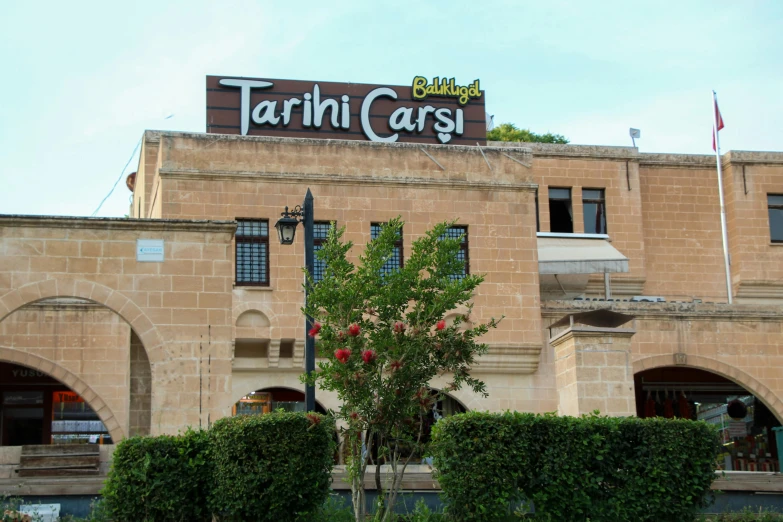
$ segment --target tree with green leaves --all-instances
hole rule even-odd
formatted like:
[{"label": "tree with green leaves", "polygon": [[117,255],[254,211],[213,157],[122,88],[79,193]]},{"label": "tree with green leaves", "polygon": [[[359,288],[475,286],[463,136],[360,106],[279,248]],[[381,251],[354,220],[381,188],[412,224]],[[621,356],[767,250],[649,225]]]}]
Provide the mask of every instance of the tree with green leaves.
[{"label": "tree with green leaves", "polygon": [[[316,321],[309,335],[316,336],[320,358],[319,370],[302,378],[307,382],[319,384],[322,389],[336,392],[342,404],[335,413],[347,451],[346,464],[351,483],[353,508],[357,522],[364,522],[366,510],[364,480],[368,465],[376,464],[375,479],[379,494],[374,519],[383,522],[393,520],[394,508],[406,468],[413,457],[425,453],[428,439],[426,418],[442,395],[466,386],[478,394],[487,396],[485,384],[470,375],[471,366],[488,348],[476,340],[498,324],[495,319],[474,326],[468,319],[472,308],[471,299],[484,276],[464,274],[464,262],[459,259],[460,241],[446,237],[447,228],[454,223],[441,223],[413,242],[412,253],[402,268],[389,270],[387,265],[402,230],[403,223],[398,217],[383,226],[379,236],[368,244],[357,266],[347,259],[352,243],[342,241],[343,230],[332,229],[318,255],[326,264],[324,278],[317,283],[308,277],[308,301],[304,311]],[[430,380],[444,376],[450,384],[438,391],[429,389]],[[381,463],[388,465],[390,482],[384,492],[380,472]],[[464,312],[447,324],[447,314],[459,309]]]},{"label": "tree with green leaves", "polygon": [[536,142],[543,143],[566,144],[570,141],[561,135],[549,133],[541,134],[534,133],[528,129],[521,129],[517,127],[512,123],[504,123],[497,126],[487,133],[487,141],[493,141],[516,142]]}]

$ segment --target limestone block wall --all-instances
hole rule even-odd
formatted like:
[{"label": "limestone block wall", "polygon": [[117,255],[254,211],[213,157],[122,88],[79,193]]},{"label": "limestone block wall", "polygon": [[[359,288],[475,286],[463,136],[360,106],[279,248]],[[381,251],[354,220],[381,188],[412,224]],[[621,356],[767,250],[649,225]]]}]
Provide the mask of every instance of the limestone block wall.
[{"label": "limestone block wall", "polygon": [[773,302],[783,297],[783,243],[771,243],[768,210],[767,194],[783,194],[783,153],[733,151],[725,156],[725,173],[724,177],[728,215],[729,242],[732,259],[732,278],[734,290],[738,298],[746,302],[759,301]]},{"label": "limestone block wall", "polygon": [[[0,216],[0,320],[27,304],[49,297],[78,297],[103,305],[119,315],[136,332],[150,360],[152,384],[150,433],[175,433],[185,427],[203,425],[230,412],[232,336],[231,285],[233,274],[231,242],[235,223],[191,222],[155,220],[61,218]],[[139,262],[136,258],[137,239],[164,239],[165,261],[158,263]],[[123,426],[107,399],[96,396],[98,414],[103,416],[116,441],[127,435],[127,420]],[[58,362],[36,355],[37,368],[58,378],[57,372],[67,372]],[[66,383],[80,393],[87,384],[75,373],[69,372]],[[34,354],[13,349],[6,357],[12,362],[23,363]],[[122,415],[127,419],[127,405]]]},{"label": "limestone block wall", "polygon": [[[534,182],[538,184],[538,204],[540,232],[550,232],[549,187],[570,188],[572,201],[574,233],[584,233],[584,220],[582,198],[582,189],[605,189],[607,230],[614,247],[629,258],[629,273],[612,274],[613,293],[619,295],[640,295],[645,280],[647,264],[642,224],[642,194],[640,183],[638,151],[630,147],[612,147],[561,145],[524,143],[533,153],[531,174]],[[603,295],[603,275],[593,275],[587,293]],[[501,146],[517,145],[491,141],[492,146]]]},{"label": "limestone block wall", "polygon": [[633,329],[621,328],[595,328],[576,325],[561,334],[550,342],[555,352],[559,399],[558,412],[565,415],[578,416],[597,411],[610,416],[633,416],[636,411],[634,392],[633,370],[631,364],[631,338],[634,333]]},{"label": "limestone block wall", "polygon": [[0,346],[22,352],[34,354],[56,364],[59,368],[50,373],[52,377],[62,380],[65,375],[59,372],[64,369],[80,377],[102,400],[110,408],[125,434],[129,428],[129,401],[130,361],[129,354],[130,326],[114,312],[102,306],[80,302],[51,300],[28,305],[14,312],[0,323]]},{"label": "limestone block wall", "polygon": [[129,427],[128,431],[130,436],[143,435],[149,435],[150,431],[152,387],[153,387],[151,370],[149,359],[141,341],[135,333],[131,331],[130,344],[130,370],[129,393]]},{"label": "limestone block wall", "polygon": [[647,369],[665,366],[683,365],[712,372],[734,381],[762,400],[783,421],[783,315],[783,306],[736,305],[697,303],[564,302],[550,301],[544,304],[543,313],[548,324],[570,313],[598,309],[607,309],[634,316],[633,326],[636,332],[631,341],[631,360],[634,374]]},{"label": "limestone block wall", "polygon": [[644,215],[644,238],[648,262],[648,277],[644,290],[645,294],[666,296],[670,299],[690,300],[694,298],[712,301],[726,301],[726,294],[720,223],[719,202],[715,161],[707,156],[688,157],[678,165],[668,156],[658,159],[653,155],[646,155],[641,167],[642,202]]},{"label": "limestone block wall", "polygon": [[487,161],[477,148],[305,140],[167,133],[160,136],[159,175],[162,182],[162,207],[164,218],[234,219],[241,218],[267,219],[270,227],[270,284],[269,288],[233,286],[234,322],[248,311],[259,311],[269,322],[262,326],[240,325],[235,328],[235,338],[244,339],[260,328],[269,338],[269,363],[284,366],[282,358],[275,362],[275,352],[294,341],[293,363],[301,365],[304,325],[300,310],[303,300],[301,267],[305,258],[300,236],[293,246],[280,246],[272,229],[284,206],[300,205],[308,186],[315,197],[315,220],[335,221],[346,228],[345,239],[355,242],[354,260],[370,239],[370,223],[384,222],[399,215],[406,222],[403,232],[403,256],[409,256],[413,241],[437,222],[454,219],[468,227],[470,271],[487,275],[475,298],[474,320],[506,316],[498,329],[486,336],[491,352],[481,371],[501,375],[497,402],[480,402],[486,408],[514,404],[526,409],[554,404],[553,370],[539,366],[541,346],[534,189],[528,168],[518,162],[529,163],[530,153],[517,149],[484,149]]}]

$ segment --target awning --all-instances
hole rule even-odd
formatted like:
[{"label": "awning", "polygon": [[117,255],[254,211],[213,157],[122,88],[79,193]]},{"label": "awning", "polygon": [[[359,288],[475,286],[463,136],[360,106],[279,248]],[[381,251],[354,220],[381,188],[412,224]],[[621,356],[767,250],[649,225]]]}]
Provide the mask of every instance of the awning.
[{"label": "awning", "polygon": [[538,237],[539,274],[583,274],[629,272],[628,259],[604,239],[567,238],[557,237]]}]

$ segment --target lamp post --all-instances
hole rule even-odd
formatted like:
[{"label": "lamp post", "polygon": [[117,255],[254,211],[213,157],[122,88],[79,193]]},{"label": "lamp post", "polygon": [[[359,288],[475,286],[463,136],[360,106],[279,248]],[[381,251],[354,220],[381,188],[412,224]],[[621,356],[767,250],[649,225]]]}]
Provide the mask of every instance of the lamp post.
[{"label": "lamp post", "polygon": [[[302,206],[297,205],[293,210],[289,211],[287,206],[275,226],[281,244],[286,245],[293,244],[298,223],[302,222],[304,227],[305,259],[305,265],[308,273],[312,279],[314,266],[314,241],[313,208],[313,197],[308,187],[304,202]],[[313,325],[313,318],[307,314],[305,324],[305,371],[307,375],[315,371],[315,339],[307,334]],[[305,399],[306,411],[315,411],[315,386],[307,383],[305,391]],[[308,290],[305,286],[305,306],[307,306]]]}]

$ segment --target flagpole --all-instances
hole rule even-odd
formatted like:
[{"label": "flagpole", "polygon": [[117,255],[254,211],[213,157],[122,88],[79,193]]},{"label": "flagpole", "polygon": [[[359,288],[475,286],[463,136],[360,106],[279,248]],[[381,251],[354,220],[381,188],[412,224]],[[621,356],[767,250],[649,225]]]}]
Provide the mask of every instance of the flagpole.
[{"label": "flagpole", "polygon": [[728,246],[727,224],[725,206],[723,185],[718,124],[718,109],[716,92],[713,89],[713,114],[714,126],[713,131],[714,135],[718,181],[720,206],[722,241],[723,248],[728,304],[733,304],[730,261]]}]

